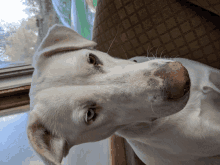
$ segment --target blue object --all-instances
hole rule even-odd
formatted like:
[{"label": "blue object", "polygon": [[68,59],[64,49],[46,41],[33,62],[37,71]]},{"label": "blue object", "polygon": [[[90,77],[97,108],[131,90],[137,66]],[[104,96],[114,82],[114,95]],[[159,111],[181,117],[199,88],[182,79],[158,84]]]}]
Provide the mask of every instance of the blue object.
[{"label": "blue object", "polygon": [[60,21],[63,25],[69,27],[70,29],[71,25],[71,0],[52,0],[52,2],[54,9],[56,12],[58,16]]},{"label": "blue object", "polygon": [[60,21],[64,26],[71,27],[78,33],[81,35],[85,38],[91,40],[92,38],[93,25],[94,23],[95,13],[91,12],[89,8],[87,6],[85,0],[52,0],[52,3],[54,8],[56,12],[59,17]]}]

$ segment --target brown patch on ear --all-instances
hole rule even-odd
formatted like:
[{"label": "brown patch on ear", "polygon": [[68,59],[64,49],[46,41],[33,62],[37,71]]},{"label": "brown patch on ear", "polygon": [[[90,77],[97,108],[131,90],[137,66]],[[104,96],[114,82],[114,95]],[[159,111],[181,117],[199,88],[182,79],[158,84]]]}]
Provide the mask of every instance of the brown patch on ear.
[{"label": "brown patch on ear", "polygon": [[[52,135],[48,133],[47,132],[45,128],[43,126],[39,121],[35,121],[32,125],[28,126],[28,137],[35,150],[40,154],[43,154],[45,151],[45,149],[50,150],[51,150],[50,141],[52,139]],[[39,141],[40,140],[44,143],[40,143]],[[37,139],[38,136],[41,139]],[[36,149],[35,147],[36,145]]]},{"label": "brown patch on ear", "polygon": [[154,75],[164,79],[164,86],[166,90],[167,97],[170,99],[177,99],[181,97],[189,90],[190,82],[188,71],[186,69],[180,62],[169,62],[167,64],[156,71],[155,71]]},{"label": "brown patch on ear", "polygon": [[[32,119],[29,125],[28,126],[27,132],[28,138],[32,146],[39,155],[40,155],[44,162],[50,163],[54,165],[60,165],[61,160],[62,162],[63,157],[67,155],[69,151],[70,147],[69,147],[64,139],[60,137],[54,136],[56,135],[51,134],[51,132],[47,130],[39,119],[38,120],[36,116],[33,117],[33,115],[37,115],[35,113],[31,112],[30,115],[30,119]],[[33,120],[34,118],[34,122]]]},{"label": "brown patch on ear", "polygon": [[[38,133],[40,134],[41,132],[42,140],[45,144],[47,148],[47,150],[51,150],[51,141],[53,137],[52,135],[49,131],[44,128],[44,127],[40,122],[36,121],[31,127],[30,125],[30,129],[32,129],[33,133],[36,133],[37,135],[37,131],[42,131]],[[39,146],[37,147],[42,147],[39,145],[40,144],[35,141],[35,145],[36,144]]]}]

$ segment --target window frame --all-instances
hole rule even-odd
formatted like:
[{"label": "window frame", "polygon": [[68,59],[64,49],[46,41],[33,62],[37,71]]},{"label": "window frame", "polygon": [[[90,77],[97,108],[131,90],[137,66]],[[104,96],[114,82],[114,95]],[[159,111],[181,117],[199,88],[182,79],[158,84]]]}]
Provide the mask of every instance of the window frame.
[{"label": "window frame", "polygon": [[30,106],[29,91],[31,86],[32,76],[34,69],[31,65],[32,64],[19,64],[19,62],[17,66],[11,66],[3,68],[0,69],[0,116],[2,117],[15,114],[17,113],[26,112],[30,110]]}]

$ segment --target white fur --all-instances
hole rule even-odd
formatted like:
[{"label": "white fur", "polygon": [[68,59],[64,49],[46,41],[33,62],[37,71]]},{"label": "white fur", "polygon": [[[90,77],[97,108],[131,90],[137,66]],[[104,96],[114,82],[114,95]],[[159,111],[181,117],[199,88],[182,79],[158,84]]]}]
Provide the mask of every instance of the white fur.
[{"label": "white fur", "polygon": [[[31,105],[31,109],[28,128],[27,130],[29,139],[33,147],[47,164],[59,165],[63,157],[67,155],[70,148],[81,143],[98,141],[109,137],[115,133],[125,138],[132,147],[140,159],[148,165],[162,165],[166,164],[171,165],[220,164],[220,160],[213,157],[220,154],[219,104],[220,96],[220,74],[219,70],[213,68],[194,61],[180,58],[170,59],[155,59],[144,57],[134,57],[129,60],[116,59],[105,53],[87,48],[97,45],[92,41],[88,41],[77,34],[72,30],[62,26],[58,25],[52,27],[43,41],[40,46],[34,57],[35,61],[34,65],[35,69],[30,93]],[[163,67],[168,63],[176,64],[175,61],[180,62],[188,72],[191,84],[189,92],[175,100],[168,101],[164,99],[161,90],[164,86],[164,80],[160,77],[153,75],[157,70]],[[97,116],[95,120],[89,123],[85,124],[85,117],[87,110],[92,107],[97,110]],[[88,57],[91,52],[103,63],[96,67],[88,63]],[[155,86],[149,86],[149,79],[154,79],[159,83]],[[133,62],[135,59],[138,63]]]}]

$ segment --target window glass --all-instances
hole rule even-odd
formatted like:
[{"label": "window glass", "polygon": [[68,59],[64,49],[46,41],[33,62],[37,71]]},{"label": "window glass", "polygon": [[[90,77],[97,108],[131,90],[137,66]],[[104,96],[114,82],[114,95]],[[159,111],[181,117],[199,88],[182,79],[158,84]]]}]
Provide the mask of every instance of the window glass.
[{"label": "window glass", "polygon": [[[21,114],[12,115],[8,116],[0,117],[0,128],[1,136],[0,141],[1,139],[0,146],[0,164],[3,165],[13,165],[17,164],[22,165],[44,165],[40,158],[36,154],[30,146],[28,142],[26,130],[27,123],[28,117],[28,113],[19,113]],[[66,165],[66,160],[64,160],[62,165]]]},{"label": "window glass", "polygon": [[34,53],[38,34],[38,29],[36,25],[36,15],[39,10],[38,6],[36,4],[33,0],[9,0],[1,2],[0,8],[0,67],[6,67],[11,65],[15,65],[21,63],[31,63],[32,57]]}]

